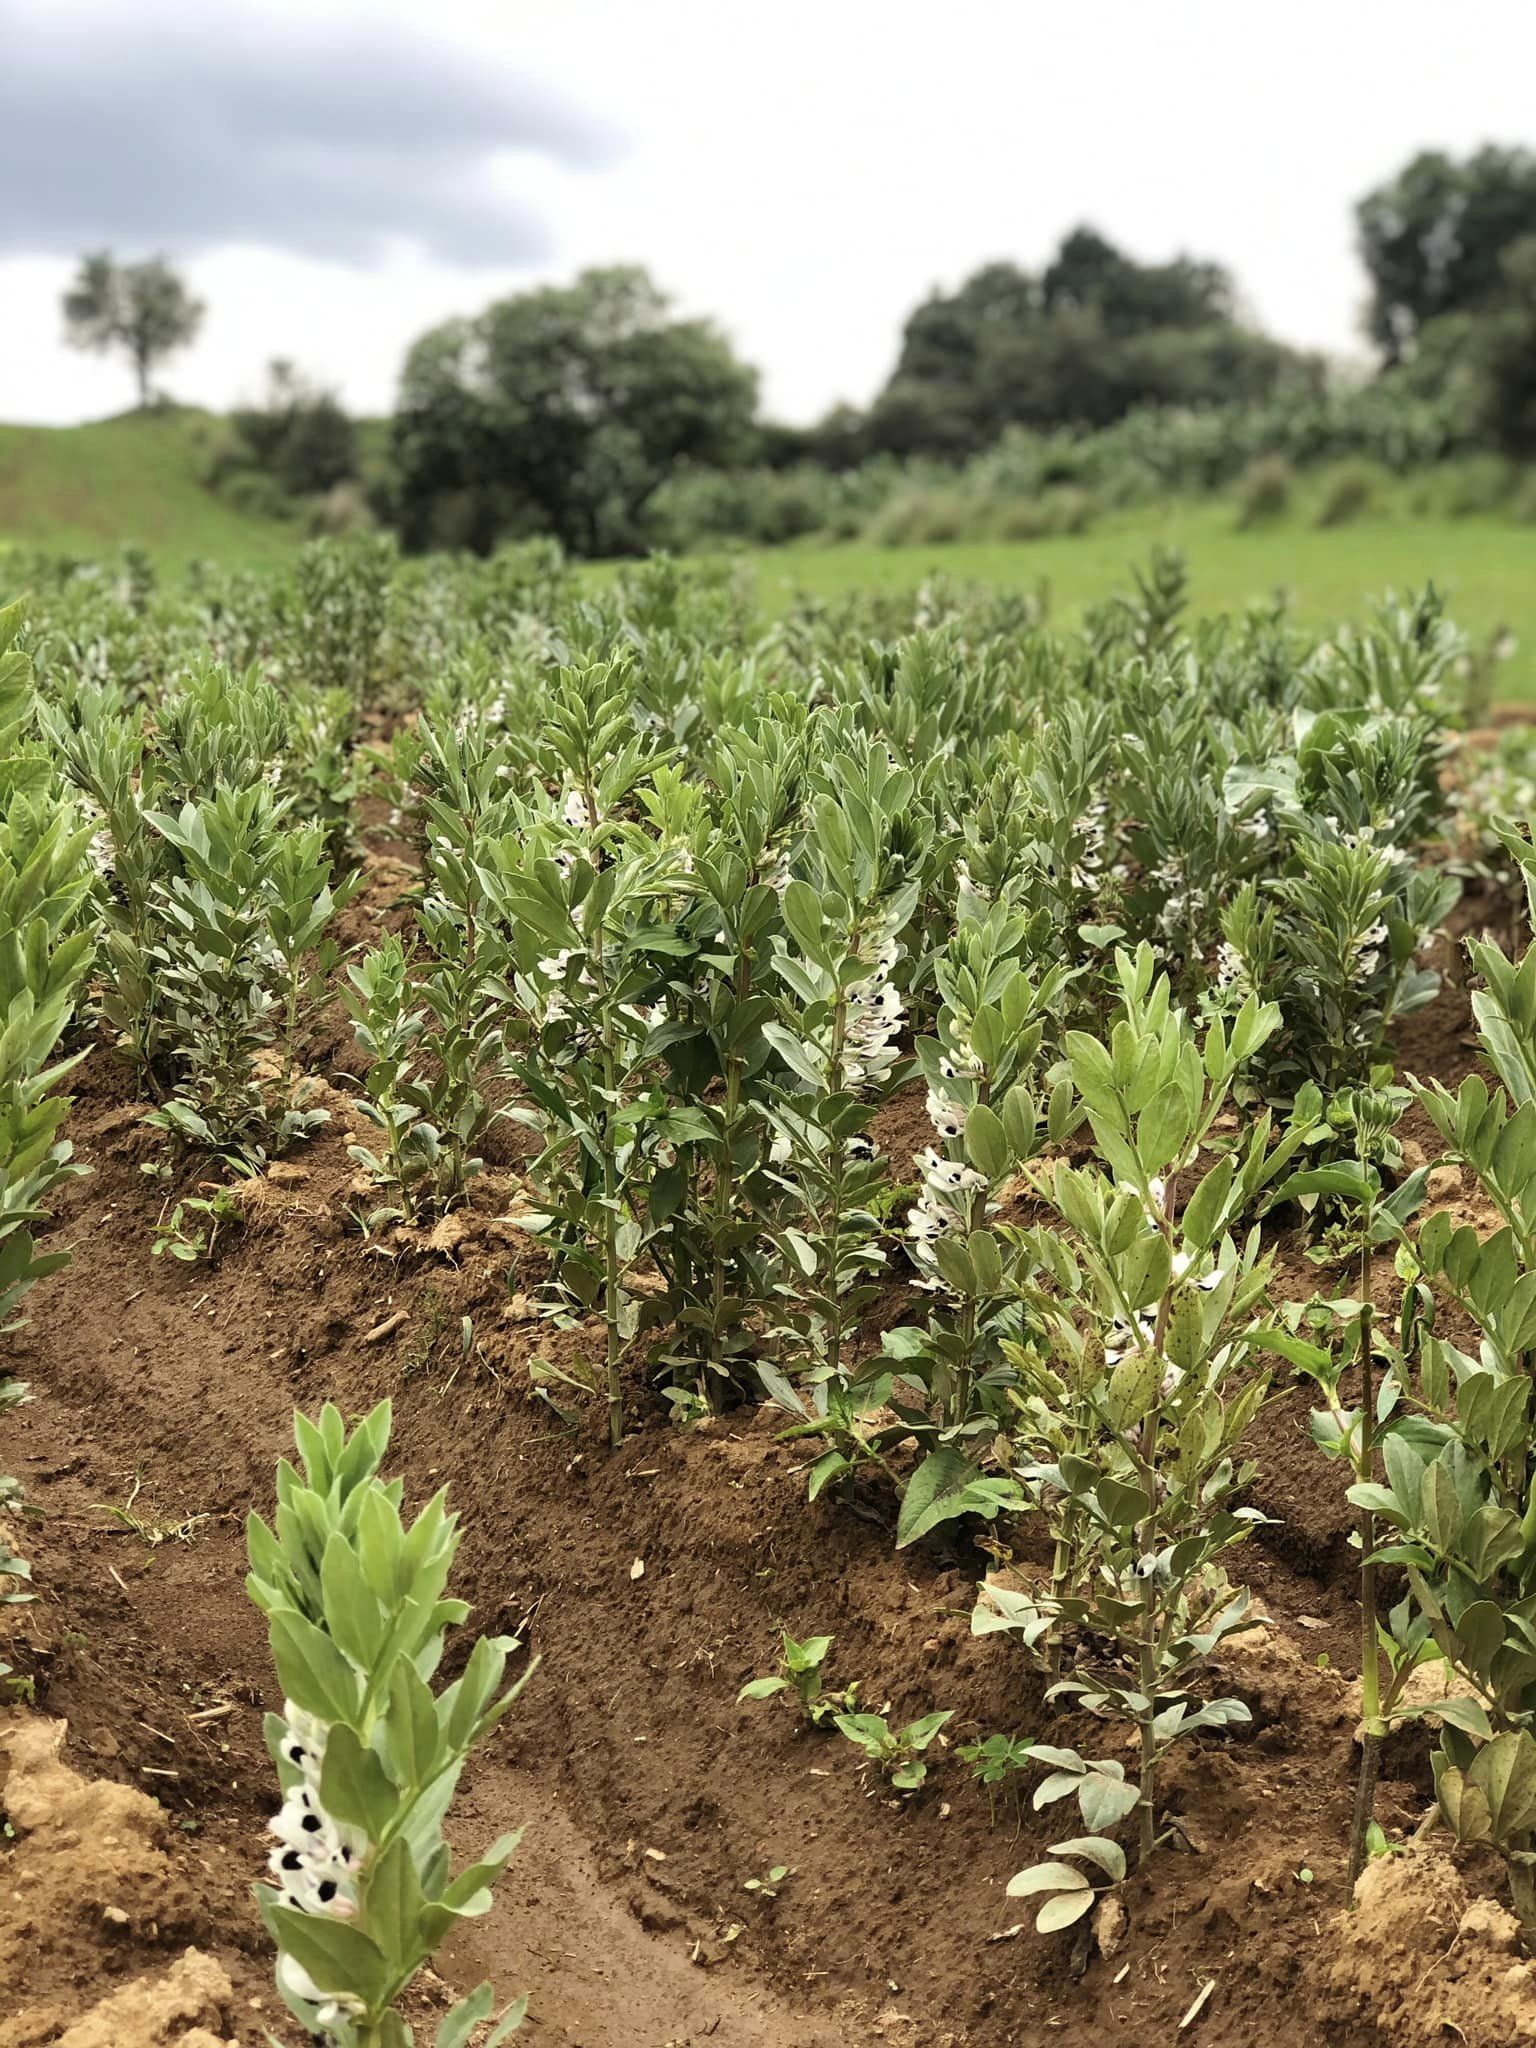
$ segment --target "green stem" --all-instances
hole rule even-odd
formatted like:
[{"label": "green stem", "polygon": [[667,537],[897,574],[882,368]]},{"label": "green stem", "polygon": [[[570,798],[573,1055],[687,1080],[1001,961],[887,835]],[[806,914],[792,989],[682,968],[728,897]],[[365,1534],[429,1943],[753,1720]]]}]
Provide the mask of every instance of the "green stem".
[{"label": "green stem", "polygon": [[597,1002],[601,1016],[602,1127],[604,1316],[606,1328],[606,1379],[610,1443],[612,1450],[621,1448],[624,1426],[623,1393],[620,1369],[621,1345],[618,1323],[619,1300],[618,1215],[618,1178],[614,1139],[614,1110],[617,1076],[611,993],[606,982],[601,920],[589,939]]},{"label": "green stem", "polygon": [[[1513,1863],[1508,1864],[1511,1899],[1521,1926],[1523,1944],[1527,1952],[1536,1954],[1536,1869],[1529,1863]],[[1522,1846],[1529,1850],[1530,1843],[1528,1839]]]},{"label": "green stem", "polygon": [[[734,1051],[725,1062],[726,1089],[723,1122],[723,1143],[717,1164],[714,1194],[715,1227],[711,1247],[711,1282],[712,1304],[711,1328],[704,1395],[712,1414],[720,1411],[724,1380],[722,1319],[727,1277],[721,1243],[722,1234],[729,1226],[735,1207],[733,1144],[741,1097],[742,1059]],[[751,988],[751,964],[738,953],[736,992],[738,1004],[748,998]]]},{"label": "green stem", "polygon": [[611,1448],[617,1450],[622,1444],[624,1424],[623,1395],[620,1368],[621,1345],[618,1323],[619,1301],[619,1265],[617,1241],[617,1176],[612,1127],[612,1100],[615,1077],[611,1022],[605,1015],[603,1053],[605,1104],[603,1157],[604,1216],[603,1225],[604,1297],[606,1332],[606,1377]]},{"label": "green stem", "polygon": [[[1368,1832],[1374,1813],[1374,1795],[1384,1734],[1381,1706],[1377,1569],[1374,1559],[1374,1515],[1368,1507],[1360,1511],[1359,1530],[1362,1547],[1361,1586],[1361,1673],[1362,1757],[1352,1829],[1348,1877],[1351,1891],[1365,1864]],[[1361,1307],[1359,1321],[1362,1382],[1362,1399],[1359,1445],[1354,1462],[1358,1483],[1367,1483],[1374,1477],[1375,1411],[1376,1404],[1370,1288],[1370,1237],[1373,1218],[1369,1204],[1364,1222],[1365,1237],[1360,1254]]]},{"label": "green stem", "polygon": [[1138,1811],[1139,1831],[1138,1864],[1144,1866],[1150,1861],[1155,1844],[1156,1773],[1157,1769],[1155,1732],[1153,1724],[1156,1704],[1155,1691],[1157,1681],[1156,1662],[1151,1623],[1151,1595],[1149,1590],[1145,1620],[1147,1631],[1140,1650],[1140,1687],[1148,1703],[1140,1718],[1140,1799]]},{"label": "green stem", "polygon": [[[828,1219],[823,1221],[821,1274],[825,1298],[833,1303],[826,1339],[828,1362],[833,1383],[842,1379],[842,1323],[839,1264],[842,1218],[842,1188],[845,1160],[843,1140],[834,1140]],[[846,1031],[846,995],[840,984],[835,1005],[829,1070],[833,1092],[843,1092],[842,1062]]]}]

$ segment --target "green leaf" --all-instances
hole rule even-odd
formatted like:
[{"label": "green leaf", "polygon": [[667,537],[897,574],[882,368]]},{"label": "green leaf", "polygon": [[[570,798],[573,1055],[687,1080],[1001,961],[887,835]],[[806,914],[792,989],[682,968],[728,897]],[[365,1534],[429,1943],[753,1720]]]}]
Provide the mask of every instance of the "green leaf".
[{"label": "green leaf", "polygon": [[1025,1897],[1048,1891],[1074,1892],[1091,1890],[1090,1881],[1085,1874],[1074,1866],[1056,1861],[1043,1861],[1016,1874],[1006,1884],[1006,1895],[1010,1897]]},{"label": "green leaf", "polygon": [[1047,1934],[1065,1929],[1080,1920],[1096,1903],[1096,1895],[1091,1891],[1084,1892],[1060,1893],[1044,1902],[1036,1916],[1035,1927],[1038,1933]]},{"label": "green leaf", "polygon": [[1134,1810],[1140,1799],[1139,1787],[1134,1783],[1107,1775],[1101,1770],[1094,1770],[1085,1775],[1078,1788],[1079,1808],[1085,1824],[1097,1831],[1116,1825]]},{"label": "green leaf", "polygon": [[484,1982],[451,2009],[440,2024],[435,2037],[435,2048],[464,2048],[476,2027],[489,2018],[494,2006],[494,1991],[490,1982]]},{"label": "green leaf", "polygon": [[952,1445],[942,1445],[926,1457],[911,1477],[902,1499],[897,1528],[896,1548],[905,1548],[942,1523],[973,1511],[990,1517],[1020,1496],[1011,1482],[988,1478],[960,1451]]},{"label": "green leaf", "polygon": [[1161,1358],[1151,1350],[1133,1349],[1120,1359],[1111,1372],[1106,1402],[1109,1417],[1115,1428],[1122,1432],[1132,1429],[1148,1414],[1156,1402],[1164,1369]]},{"label": "green leaf", "polygon": [[1136,1152],[1146,1173],[1155,1177],[1174,1162],[1189,1135],[1190,1125],[1189,1107],[1183,1088],[1176,1082],[1170,1082],[1160,1090],[1138,1119],[1136,1134]]},{"label": "green leaf", "polygon": [[[492,1984],[486,1982],[481,1984],[445,2016],[435,2037],[435,2048],[465,2048],[476,2028],[490,2017],[496,2004]],[[502,2014],[496,2026],[485,2041],[484,2048],[495,2048],[521,2026],[528,2012],[528,1998],[516,1999]]]},{"label": "green leaf", "polygon": [[977,1103],[969,1111],[966,1118],[964,1138],[965,1149],[970,1162],[992,1182],[1000,1181],[1009,1171],[1013,1161],[1002,1119],[989,1105]]},{"label": "green leaf", "polygon": [[1536,1740],[1524,1731],[1500,1734],[1480,1749],[1467,1774],[1468,1786],[1480,1792],[1485,1800],[1495,1840],[1507,1845],[1536,1826]]},{"label": "green leaf", "polygon": [[966,1240],[966,1249],[979,1292],[984,1295],[998,1295],[1003,1289],[1003,1268],[1000,1250],[996,1238],[988,1231],[979,1229],[970,1232]]},{"label": "green leaf", "polygon": [[359,1680],[351,1665],[327,1635],[294,1610],[282,1607],[271,1614],[269,1622],[272,1652],[282,1690],[295,1704],[329,1724],[352,1721],[359,1705]]},{"label": "green leaf", "polygon": [[1097,1835],[1076,1838],[1050,1846],[1052,1856],[1076,1855],[1092,1861],[1116,1883],[1124,1879],[1127,1867],[1124,1849],[1113,1840]]},{"label": "green leaf", "polygon": [[814,1502],[830,1482],[852,1468],[850,1461],[842,1452],[834,1449],[826,1452],[813,1463],[807,1476],[807,1499]]},{"label": "green leaf", "polygon": [[368,1866],[365,1876],[367,1926],[387,1957],[398,1964],[409,1962],[427,1947],[420,1924],[424,1901],[410,1846],[403,1835],[397,1836]]},{"label": "green leaf", "polygon": [[1468,1696],[1457,1696],[1394,1710],[1401,1719],[1436,1718],[1467,1733],[1487,1740],[1492,1733],[1487,1713],[1482,1703]]},{"label": "green leaf", "polygon": [[362,1829],[372,1839],[378,1841],[393,1820],[400,1801],[376,1754],[364,1745],[353,1729],[343,1722],[331,1726],[326,1744],[320,1787],[322,1805],[341,1819]]},{"label": "green leaf", "polygon": [[278,1905],[271,1908],[271,1922],[276,1939],[322,1991],[347,1994],[374,2004],[389,1986],[390,1974],[388,1961],[377,1945],[355,1926],[321,1915],[311,1915]]},{"label": "green leaf", "polygon": [[1371,1201],[1374,1191],[1373,1184],[1355,1164],[1342,1163],[1309,1169],[1289,1177],[1274,1193],[1271,1201],[1278,1203],[1310,1195],[1323,1194],[1352,1201],[1358,1206],[1365,1206]]},{"label": "green leaf", "polygon": [[526,1995],[517,1999],[505,2010],[497,2024],[483,2044],[483,2048],[497,2048],[522,2026],[529,2009],[529,2000]]},{"label": "green leaf", "polygon": [[802,950],[814,958],[820,955],[824,923],[821,902],[817,892],[806,882],[797,879],[790,881],[784,892],[782,911],[784,923]]}]

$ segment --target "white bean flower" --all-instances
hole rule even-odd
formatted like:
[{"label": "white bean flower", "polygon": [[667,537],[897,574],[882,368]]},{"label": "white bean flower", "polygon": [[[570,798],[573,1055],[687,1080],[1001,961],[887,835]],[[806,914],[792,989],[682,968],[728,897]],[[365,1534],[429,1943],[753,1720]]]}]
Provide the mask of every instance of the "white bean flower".
[{"label": "white bean flower", "polygon": [[1388,932],[1385,922],[1379,920],[1359,936],[1355,943],[1358,972],[1362,979],[1368,978],[1375,973],[1380,963],[1382,946],[1387,942]]},{"label": "white bean flower", "polygon": [[914,1157],[927,1189],[936,1194],[951,1196],[966,1194],[984,1188],[987,1183],[983,1174],[963,1163],[946,1159],[933,1147],[928,1147]]},{"label": "white bean flower", "polygon": [[936,1247],[940,1239],[955,1233],[962,1227],[961,1219],[954,1210],[940,1203],[934,1196],[925,1192],[907,1213],[907,1234],[911,1242],[912,1255],[919,1265],[932,1272],[936,1266]]},{"label": "white bean flower", "polygon": [[1194,1272],[1194,1255],[1185,1251],[1175,1253],[1171,1262],[1171,1277],[1175,1284],[1190,1283],[1202,1291],[1214,1291],[1221,1283],[1223,1275],[1219,1265],[1212,1265],[1202,1272]]},{"label": "white bean flower", "polygon": [[329,2029],[363,2016],[367,2008],[362,2000],[349,1994],[322,1991],[295,1958],[285,1952],[278,1956],[276,1976],[279,1989],[287,1996],[317,2006],[315,2017],[318,2026]]},{"label": "white bean flower", "polygon": [[[318,1718],[286,1700],[280,1755],[302,1775],[290,1788],[277,1815],[267,1825],[277,1844],[267,1859],[282,1905],[303,1914],[343,1920],[356,1916],[356,1880],[373,1846],[364,1832],[326,1812],[319,1796],[328,1729]],[[320,2026],[334,2026],[363,2012],[362,2001],[322,1990],[294,1958],[284,1953],[278,1960],[279,1982],[290,1995],[315,2005]]]},{"label": "white bean flower", "polygon": [[885,940],[879,948],[868,974],[848,987],[846,998],[845,1027],[842,1054],[843,1084],[850,1089],[887,1080],[899,1058],[898,1041],[905,1017],[901,993],[888,978],[899,954],[894,940]]},{"label": "white bean flower", "polygon": [[926,1110],[931,1125],[937,1137],[944,1142],[956,1141],[963,1137],[967,1115],[966,1105],[931,1088],[927,1093]]}]

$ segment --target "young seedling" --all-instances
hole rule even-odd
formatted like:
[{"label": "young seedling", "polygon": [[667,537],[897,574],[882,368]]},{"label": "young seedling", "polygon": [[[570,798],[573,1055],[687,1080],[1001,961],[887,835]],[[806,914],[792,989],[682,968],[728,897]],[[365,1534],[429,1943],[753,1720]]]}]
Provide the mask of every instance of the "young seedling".
[{"label": "young seedling", "polygon": [[771,1867],[762,1878],[755,1877],[745,1881],[743,1889],[765,1901],[774,1901],[785,1882],[796,1873],[792,1867],[780,1864]]},{"label": "young seedling", "polygon": [[871,1713],[839,1713],[833,1717],[839,1733],[861,1750],[867,1762],[875,1767],[898,1792],[916,1791],[926,1780],[929,1765],[925,1753],[956,1710],[947,1710],[924,1716],[899,1729],[893,1729],[885,1716]]},{"label": "young seedling", "polygon": [[737,1695],[738,1703],[764,1699],[792,1691],[811,1725],[821,1727],[839,1712],[853,1710],[859,1689],[857,1681],[837,1691],[825,1686],[824,1666],[834,1638],[828,1635],[797,1640],[783,1630],[780,1671],[746,1683]]}]

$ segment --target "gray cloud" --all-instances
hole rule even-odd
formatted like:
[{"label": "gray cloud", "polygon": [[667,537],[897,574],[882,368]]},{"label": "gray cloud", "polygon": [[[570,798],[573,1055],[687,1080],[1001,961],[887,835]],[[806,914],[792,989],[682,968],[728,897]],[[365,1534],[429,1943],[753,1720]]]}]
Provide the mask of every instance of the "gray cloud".
[{"label": "gray cloud", "polygon": [[352,263],[374,263],[390,238],[406,237],[437,258],[463,266],[511,266],[538,261],[550,253],[543,223],[534,211],[493,190],[489,173],[498,152],[531,151],[568,168],[597,167],[616,156],[620,140],[550,88],[518,75],[515,61],[490,66],[396,24],[341,25],[244,16],[213,8],[175,22],[142,21],[126,34],[119,20],[35,17],[10,34],[0,74],[0,252],[69,253],[96,246],[188,252],[242,241]]}]

